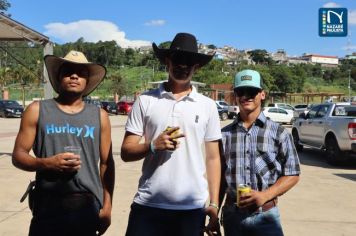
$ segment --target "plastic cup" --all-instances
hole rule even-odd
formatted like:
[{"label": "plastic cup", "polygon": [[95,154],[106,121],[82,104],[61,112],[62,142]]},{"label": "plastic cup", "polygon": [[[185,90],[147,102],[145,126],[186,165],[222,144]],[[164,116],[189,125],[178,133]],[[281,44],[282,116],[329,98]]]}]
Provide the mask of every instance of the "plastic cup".
[{"label": "plastic cup", "polygon": [[77,155],[80,157],[81,151],[81,147],[77,146],[65,146],[64,148],[64,152],[74,153],[72,154]]}]

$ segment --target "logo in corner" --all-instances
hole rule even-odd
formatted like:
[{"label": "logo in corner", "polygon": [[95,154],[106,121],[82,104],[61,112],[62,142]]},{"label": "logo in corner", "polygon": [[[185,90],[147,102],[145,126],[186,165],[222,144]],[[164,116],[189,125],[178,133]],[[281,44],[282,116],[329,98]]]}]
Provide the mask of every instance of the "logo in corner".
[{"label": "logo in corner", "polygon": [[348,13],[347,8],[320,8],[319,11],[319,36],[324,37],[343,37],[347,36],[348,32]]}]

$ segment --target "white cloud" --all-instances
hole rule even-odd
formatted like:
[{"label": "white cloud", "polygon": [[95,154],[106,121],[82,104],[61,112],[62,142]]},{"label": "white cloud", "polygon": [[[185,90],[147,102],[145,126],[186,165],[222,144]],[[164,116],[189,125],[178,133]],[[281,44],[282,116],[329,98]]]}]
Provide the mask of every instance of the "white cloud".
[{"label": "white cloud", "polygon": [[147,46],[151,45],[151,42],[142,40],[130,40],[126,38],[125,32],[121,31],[116,25],[111,22],[106,21],[94,20],[79,20],[79,21],[67,23],[52,23],[45,25],[47,31],[43,34],[57,38],[65,42],[73,42],[77,41],[82,36],[86,42],[90,42],[107,41],[115,40],[120,47],[126,48],[130,47],[135,48],[142,46]]},{"label": "white cloud", "polygon": [[322,6],[325,8],[336,8],[340,7],[340,5],[336,3],[332,2],[327,2],[329,3],[326,3]]},{"label": "white cloud", "polygon": [[167,22],[164,20],[152,20],[147,22],[143,25],[150,26],[161,26],[165,24]]},{"label": "white cloud", "polygon": [[351,24],[356,25],[356,10],[349,10],[348,15],[348,23]]},{"label": "white cloud", "polygon": [[356,45],[351,45],[349,46],[345,46],[341,48],[346,51],[351,50],[356,50]]}]

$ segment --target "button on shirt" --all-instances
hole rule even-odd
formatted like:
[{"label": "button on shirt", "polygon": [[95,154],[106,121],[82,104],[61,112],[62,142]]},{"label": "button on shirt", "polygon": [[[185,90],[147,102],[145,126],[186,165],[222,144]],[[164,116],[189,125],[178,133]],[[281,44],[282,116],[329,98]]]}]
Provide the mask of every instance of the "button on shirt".
[{"label": "button on shirt", "polygon": [[266,189],[275,183],[280,176],[300,175],[300,168],[299,159],[290,133],[282,126],[266,118],[262,112],[259,116],[250,129],[246,129],[243,125],[243,121],[239,117],[231,124],[222,129],[222,141],[227,168],[225,174],[228,186],[228,194],[236,195],[236,188],[238,184],[246,184],[250,185],[252,189],[261,191]]}]

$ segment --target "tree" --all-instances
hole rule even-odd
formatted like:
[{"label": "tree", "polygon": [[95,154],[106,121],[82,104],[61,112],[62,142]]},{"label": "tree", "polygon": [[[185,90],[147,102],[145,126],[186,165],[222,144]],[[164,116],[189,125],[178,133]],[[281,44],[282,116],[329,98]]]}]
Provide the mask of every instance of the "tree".
[{"label": "tree", "polygon": [[11,71],[9,67],[1,67],[0,70],[0,86],[2,90],[3,90],[6,85],[7,85],[10,78],[11,78],[10,73]]},{"label": "tree", "polygon": [[248,53],[253,61],[257,64],[268,65],[273,64],[273,61],[268,54],[269,53],[265,50],[258,49],[248,52]]},{"label": "tree", "polygon": [[211,44],[206,46],[208,47],[206,48],[213,49],[217,49],[217,47],[215,45]]},{"label": "tree", "polygon": [[11,4],[6,0],[0,0],[0,11],[7,11],[11,6]]},{"label": "tree", "polygon": [[160,43],[158,47],[164,49],[169,49],[171,44],[171,41],[168,41]]},{"label": "tree", "polygon": [[119,97],[120,97],[126,94],[125,88],[125,84],[123,82],[123,78],[118,71],[109,71],[107,77],[111,82],[111,92],[115,94],[115,93],[119,95]]},{"label": "tree", "polygon": [[288,92],[293,92],[297,90],[297,84],[295,80],[295,76],[291,73],[291,70],[286,66],[283,65],[279,66],[275,66],[271,68],[270,69],[271,73],[275,80],[276,85],[279,91],[287,93]]},{"label": "tree", "polygon": [[305,82],[306,74],[305,70],[304,70],[302,65],[295,65],[291,67],[293,73],[296,81],[296,91],[294,92],[303,92],[303,87]]},{"label": "tree", "polygon": [[353,67],[351,70],[351,74],[350,75],[353,80],[356,80],[356,67]]},{"label": "tree", "polygon": [[322,69],[320,64],[316,64],[318,65],[314,65],[312,68],[311,72],[313,77],[322,77],[323,70]]},{"label": "tree", "polygon": [[225,62],[221,60],[212,60],[210,63],[203,67],[198,70],[193,76],[193,80],[200,82],[205,83],[208,85],[213,84],[226,83],[230,83],[232,82],[231,73]]}]

